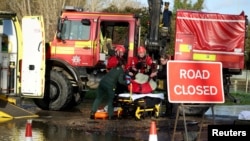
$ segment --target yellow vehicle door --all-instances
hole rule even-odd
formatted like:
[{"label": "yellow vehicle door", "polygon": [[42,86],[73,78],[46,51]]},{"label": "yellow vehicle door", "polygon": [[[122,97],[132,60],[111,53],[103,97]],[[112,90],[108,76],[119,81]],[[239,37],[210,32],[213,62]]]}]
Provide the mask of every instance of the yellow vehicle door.
[{"label": "yellow vehicle door", "polygon": [[42,98],[44,94],[45,70],[45,37],[44,26],[43,17],[41,16],[25,16],[22,20],[22,25],[23,47],[23,55],[21,71],[21,92],[23,97],[25,97]]}]

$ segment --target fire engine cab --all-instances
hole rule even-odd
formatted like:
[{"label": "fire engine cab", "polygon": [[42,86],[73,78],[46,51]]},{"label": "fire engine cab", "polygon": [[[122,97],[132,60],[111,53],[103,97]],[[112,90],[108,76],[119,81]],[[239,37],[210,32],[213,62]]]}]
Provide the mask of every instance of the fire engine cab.
[{"label": "fire engine cab", "polygon": [[[35,99],[35,103],[42,109],[55,110],[60,110],[74,106],[80,101],[84,94],[88,89],[91,76],[103,73],[101,72],[106,69],[106,62],[108,58],[112,53],[115,46],[119,45],[123,45],[126,49],[125,57],[129,60],[134,56],[134,50],[138,47],[139,25],[139,17],[133,14],[127,14],[91,12],[87,12],[80,8],[66,6],[63,10],[58,21],[57,31],[53,39],[47,47],[46,50],[46,65],[45,88],[44,99]],[[122,38],[120,40],[116,37]]]}]

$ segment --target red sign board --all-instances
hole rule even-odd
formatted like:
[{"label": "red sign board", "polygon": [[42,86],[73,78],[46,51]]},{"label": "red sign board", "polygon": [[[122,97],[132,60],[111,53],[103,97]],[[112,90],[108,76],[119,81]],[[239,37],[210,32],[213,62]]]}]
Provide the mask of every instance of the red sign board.
[{"label": "red sign board", "polygon": [[167,76],[168,98],[171,103],[224,103],[224,95],[223,82],[222,67],[222,63],[218,62],[191,61],[178,61],[174,60],[172,61],[168,61],[167,68]]}]

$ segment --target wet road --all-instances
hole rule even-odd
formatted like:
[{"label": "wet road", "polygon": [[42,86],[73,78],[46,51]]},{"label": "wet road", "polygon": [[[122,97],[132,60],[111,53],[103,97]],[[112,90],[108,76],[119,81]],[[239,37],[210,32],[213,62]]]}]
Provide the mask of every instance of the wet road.
[{"label": "wet road", "polygon": [[[90,133],[84,132],[80,130],[73,129],[62,126],[53,125],[49,124],[45,124],[36,120],[33,120],[32,127],[32,140],[35,141],[134,141],[134,139],[116,136],[111,134],[105,134],[105,135],[97,133]],[[25,133],[26,131],[25,127],[26,125],[26,120],[20,119],[16,120],[10,121],[9,122],[2,124],[0,124],[0,131],[1,129],[0,136],[0,140],[3,141],[26,141]]]},{"label": "wet road", "polygon": [[[116,120],[112,121],[106,120],[90,120],[89,117],[90,106],[92,105],[92,101],[86,101],[70,111],[59,112],[57,111],[43,111],[36,107],[31,103],[27,102],[23,104],[23,106],[34,113],[38,114],[40,117],[32,119],[32,125],[33,141],[80,141],[78,140],[87,141],[147,141],[149,136],[149,130],[152,119],[148,117],[139,121],[137,121],[132,118]],[[7,122],[0,123],[0,141],[25,141],[25,128],[27,119],[15,119]],[[215,124],[233,124],[236,119],[241,111],[250,109],[250,106],[238,106],[215,106]],[[155,119],[157,127],[157,131],[158,141],[166,141],[171,140],[171,136],[173,132],[174,122],[175,120],[164,117],[160,117]],[[212,119],[211,110],[206,112],[205,117],[204,123],[202,126],[201,141],[207,141],[207,125],[212,124]],[[183,132],[184,134],[183,125],[183,121],[181,118],[178,123],[175,141],[179,141],[183,140]],[[199,124],[190,124],[187,131],[198,131]],[[201,118],[193,117],[188,117],[186,121],[196,121],[200,124]]]}]

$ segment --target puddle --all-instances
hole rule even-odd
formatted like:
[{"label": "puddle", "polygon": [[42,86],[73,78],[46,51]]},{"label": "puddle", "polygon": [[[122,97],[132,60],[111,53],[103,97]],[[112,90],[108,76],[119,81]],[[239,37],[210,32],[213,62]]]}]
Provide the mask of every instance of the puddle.
[{"label": "puddle", "polygon": [[[69,129],[65,127],[62,126],[62,127],[54,125],[49,125],[39,121],[40,122],[32,121],[32,141],[81,141],[79,140],[86,141],[136,141],[135,139],[116,136],[111,134],[107,134],[103,135],[98,133],[91,133],[85,132],[78,130]],[[3,141],[25,141],[26,139],[25,135],[26,129],[26,120],[24,119],[20,119],[18,120],[14,120],[3,123],[0,124],[0,128],[1,132],[0,133],[0,140]]]},{"label": "puddle", "polygon": [[[250,105],[237,105],[223,106],[217,105],[215,106],[214,107],[214,112],[215,116],[221,116],[234,117],[238,117],[239,113],[242,111],[250,111]],[[204,114],[207,115],[212,116],[212,113],[211,108]]]}]

